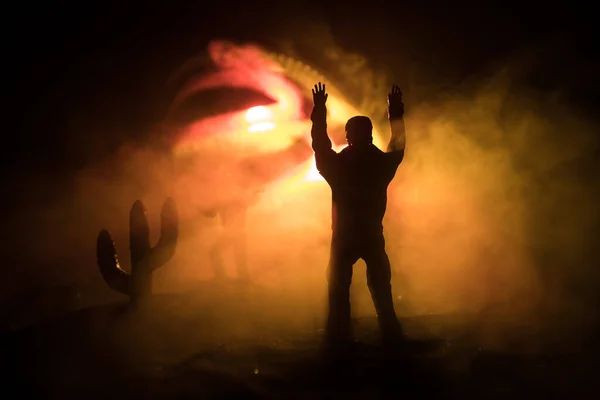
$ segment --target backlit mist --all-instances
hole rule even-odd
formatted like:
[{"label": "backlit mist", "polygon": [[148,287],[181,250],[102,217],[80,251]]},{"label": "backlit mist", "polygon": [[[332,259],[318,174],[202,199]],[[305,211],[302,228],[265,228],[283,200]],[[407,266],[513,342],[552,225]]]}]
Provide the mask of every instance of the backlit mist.
[{"label": "backlit mist", "polygon": [[[330,190],[315,172],[312,157],[292,165],[268,155],[287,151],[300,139],[309,137],[310,125],[304,103],[310,100],[310,86],[320,79],[329,84],[329,132],[339,149],[344,147],[343,123],[354,114],[370,115],[376,125],[376,145],[384,148],[390,135],[385,117],[387,87],[393,82],[387,75],[371,71],[367,59],[337,47],[326,48],[324,58],[336,59],[340,66],[310,65],[256,43],[212,42],[208,49],[199,49],[198,58],[213,65],[213,72],[173,71],[173,75],[184,74],[166,117],[171,117],[181,103],[195,92],[216,86],[247,87],[261,92],[273,101],[198,119],[167,120],[145,135],[147,143],[123,143],[110,158],[95,160],[76,173],[75,185],[52,194],[53,200],[29,212],[28,226],[16,235],[26,235],[32,247],[23,257],[33,262],[19,267],[13,277],[21,288],[75,283],[93,299],[112,294],[101,279],[95,260],[95,237],[103,227],[112,231],[123,265],[128,267],[128,212],[136,198],[145,202],[154,242],[158,239],[160,207],[167,196],[176,199],[181,218],[181,238],[174,259],[155,273],[155,293],[194,292],[213,276],[207,252],[222,230],[218,217],[210,215],[216,204],[242,195],[240,182],[248,183],[254,199],[249,209],[247,225],[250,272],[254,281],[272,293],[282,294],[272,308],[282,311],[293,305],[295,321],[315,323],[323,313],[330,234]],[[423,100],[418,82],[410,82],[406,97],[407,155],[390,187],[385,229],[388,250],[396,276],[393,283],[397,297],[407,301],[405,313],[476,312],[486,310],[534,313],[539,309],[569,307],[578,303],[571,290],[573,281],[586,280],[587,265],[580,260],[593,249],[593,225],[597,215],[598,182],[568,169],[569,162],[586,157],[598,147],[597,126],[581,114],[575,114],[559,92],[539,93],[520,83],[523,75],[536,65],[515,55],[486,75]],[[366,287],[364,266],[360,262],[354,273],[354,314],[373,315]],[[230,167],[249,157],[266,158],[269,166],[253,173]],[[235,290],[214,300],[220,302],[237,302]],[[368,95],[354,98],[343,93],[358,93],[361,86]]]}]

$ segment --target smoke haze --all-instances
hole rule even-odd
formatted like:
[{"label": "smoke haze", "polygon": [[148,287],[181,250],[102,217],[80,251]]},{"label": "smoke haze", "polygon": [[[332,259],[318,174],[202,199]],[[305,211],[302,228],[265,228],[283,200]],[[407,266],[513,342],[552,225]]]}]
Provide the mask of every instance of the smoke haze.
[{"label": "smoke haze", "polygon": [[[395,273],[394,291],[409,303],[408,313],[434,313],[495,311],[532,314],[540,310],[587,313],[598,279],[596,256],[599,182],[593,172],[599,143],[597,123],[573,108],[562,88],[540,91],[526,84],[526,79],[548,60],[545,52],[536,50],[513,54],[474,79],[437,90],[423,83],[423,77],[409,68],[396,79],[405,89],[407,144],[406,157],[389,189],[389,204],[385,224],[388,250]],[[102,227],[111,230],[124,265],[128,269],[128,212],[135,199],[141,199],[148,209],[153,243],[158,240],[160,207],[167,196],[174,196],[182,214],[181,237],[174,260],[154,273],[156,292],[191,292],[213,276],[207,252],[221,229],[218,217],[207,216],[189,204],[190,199],[205,199],[215,192],[215,179],[208,181],[189,175],[195,160],[183,162],[159,144],[165,132],[159,128],[141,135],[147,139],[124,142],[107,158],[96,159],[77,171],[69,183],[51,176],[28,184],[37,187],[36,204],[23,204],[23,213],[12,216],[21,228],[12,233],[18,246],[21,264],[11,277],[15,285],[5,295],[35,288],[74,284],[101,298],[109,291],[99,274],[95,258],[95,238]],[[302,180],[307,168],[300,167],[266,186],[249,212],[248,225],[250,271],[258,284],[286,296],[277,306],[280,312],[291,305],[309,323],[322,316],[330,231],[330,194],[325,182]],[[279,43],[267,43],[269,49],[310,64],[311,70],[298,70],[290,78],[298,80],[324,76],[348,107],[373,118],[384,145],[390,137],[385,119],[386,92],[393,78],[370,64],[366,57],[344,50],[325,27],[315,25],[299,40],[291,34]],[[91,131],[81,147],[96,149],[104,132],[94,132],[93,115],[73,115],[66,127],[77,138],[83,129]],[[353,305],[357,314],[372,315],[362,265],[355,270]],[[203,155],[203,174],[212,174],[210,155]]]}]

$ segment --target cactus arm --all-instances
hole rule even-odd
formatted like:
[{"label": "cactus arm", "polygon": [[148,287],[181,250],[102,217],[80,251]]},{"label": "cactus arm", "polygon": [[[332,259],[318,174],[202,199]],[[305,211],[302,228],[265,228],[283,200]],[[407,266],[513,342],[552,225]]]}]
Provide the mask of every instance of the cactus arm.
[{"label": "cactus arm", "polygon": [[153,270],[160,267],[169,261],[174,255],[177,243],[179,230],[179,221],[177,208],[173,199],[168,198],[163,205],[161,213],[161,235],[159,240],[155,247],[149,252],[148,266]]},{"label": "cactus arm", "polygon": [[139,267],[151,249],[150,240],[149,225],[145,207],[141,201],[137,200],[133,205],[130,212],[130,251],[132,270]]},{"label": "cactus arm", "polygon": [[130,275],[120,267],[118,256],[114,242],[110,233],[106,230],[102,230],[99,234],[97,240],[97,260],[102,276],[110,288],[123,294],[130,295]]}]

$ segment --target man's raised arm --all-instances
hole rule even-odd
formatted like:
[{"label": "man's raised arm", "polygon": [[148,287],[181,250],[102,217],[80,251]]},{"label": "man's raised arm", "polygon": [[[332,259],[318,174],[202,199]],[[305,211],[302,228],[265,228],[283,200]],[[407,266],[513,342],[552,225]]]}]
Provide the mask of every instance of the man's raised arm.
[{"label": "man's raised arm", "polygon": [[326,102],[328,95],[325,91],[325,85],[320,83],[312,89],[314,105],[311,115],[312,126],[311,130],[312,146],[315,153],[316,166],[319,171],[324,177],[332,167],[333,158],[336,153],[332,147],[332,143],[327,133],[326,111]]},{"label": "man's raised arm", "polygon": [[387,152],[390,156],[396,165],[396,167],[400,164],[403,158],[406,144],[406,135],[405,126],[403,118],[404,114],[404,105],[402,102],[402,93],[397,85],[393,85],[391,91],[388,96],[388,117],[390,122],[391,132],[391,138],[387,148]]},{"label": "man's raised arm", "polygon": [[325,105],[320,106],[314,105],[311,115],[312,126],[311,131],[312,147],[316,154],[326,153],[332,150],[332,143],[327,133],[326,110]]}]

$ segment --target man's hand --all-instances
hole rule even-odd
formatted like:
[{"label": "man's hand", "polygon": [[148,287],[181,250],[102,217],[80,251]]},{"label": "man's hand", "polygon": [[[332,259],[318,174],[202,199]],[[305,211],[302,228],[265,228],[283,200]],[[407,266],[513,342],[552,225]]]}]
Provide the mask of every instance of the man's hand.
[{"label": "man's hand", "polygon": [[388,95],[388,119],[402,119],[404,115],[404,105],[402,101],[402,93],[399,87],[394,84],[391,89],[390,93]]},{"label": "man's hand", "polygon": [[328,97],[328,93],[327,95],[326,90],[325,84],[321,84],[320,81],[317,86],[316,84],[312,90],[314,106],[317,107],[324,107]]},{"label": "man's hand", "polygon": [[328,96],[325,85],[319,82],[312,90],[314,105],[311,115],[312,126],[311,130],[312,148],[315,153],[317,164],[317,168],[322,164],[321,160],[329,157],[331,153],[335,153],[332,149],[332,143],[327,134],[327,122],[326,103]]}]

